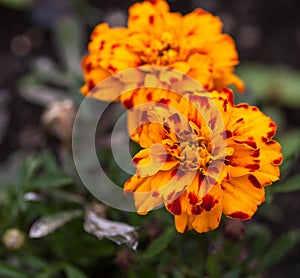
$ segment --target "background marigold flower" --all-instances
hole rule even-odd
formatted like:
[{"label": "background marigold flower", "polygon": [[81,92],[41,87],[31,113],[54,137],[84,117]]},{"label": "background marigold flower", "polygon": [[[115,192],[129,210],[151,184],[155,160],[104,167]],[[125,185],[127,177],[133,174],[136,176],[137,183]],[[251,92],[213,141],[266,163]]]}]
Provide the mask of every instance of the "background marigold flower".
[{"label": "background marigold flower", "polygon": [[195,78],[208,90],[221,89],[232,83],[240,91],[244,91],[244,84],[234,73],[234,67],[239,63],[238,56],[233,39],[228,35],[222,33],[222,24],[219,18],[201,9],[197,9],[184,16],[178,13],[170,12],[166,1],[161,0],[157,1],[146,1],[132,5],[129,10],[128,28],[111,28],[105,23],[99,25],[93,30],[88,48],[89,52],[82,61],[82,65],[85,81],[85,85],[81,88],[81,92],[86,95],[101,81],[110,75],[127,69],[142,66],[162,66],[178,70]]},{"label": "background marigold flower", "polygon": [[[132,139],[138,142],[143,149],[134,156],[133,163],[137,169],[136,174],[127,181],[124,187],[125,192],[133,194],[138,213],[144,214],[157,206],[164,205],[168,211],[174,215],[176,228],[180,233],[192,228],[201,233],[217,228],[219,224],[222,213],[230,218],[242,220],[249,220],[256,211],[258,206],[265,200],[265,194],[264,187],[279,179],[279,166],[282,161],[281,147],[273,138],[276,132],[276,124],[256,107],[245,104],[233,105],[233,93],[226,88],[221,92],[215,91],[209,94],[210,103],[207,96],[196,93],[184,95],[176,104],[173,99],[174,111],[168,105],[158,102],[142,112],[141,117],[142,126],[133,134]],[[216,106],[224,126],[220,128],[213,111],[212,104]],[[210,122],[202,115],[209,114]],[[222,137],[225,143],[222,151]]]}]

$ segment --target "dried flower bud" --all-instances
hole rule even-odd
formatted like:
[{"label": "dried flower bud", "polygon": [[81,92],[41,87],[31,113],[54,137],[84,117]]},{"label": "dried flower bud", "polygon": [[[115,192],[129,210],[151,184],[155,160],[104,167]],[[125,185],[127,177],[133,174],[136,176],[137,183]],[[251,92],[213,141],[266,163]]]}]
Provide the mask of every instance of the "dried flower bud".
[{"label": "dried flower bud", "polygon": [[156,219],[153,221],[144,223],[143,226],[143,228],[147,233],[149,237],[150,241],[154,241],[152,240],[156,238],[163,232],[164,229],[162,221],[158,219]]},{"label": "dried flower bud", "polygon": [[101,203],[92,203],[87,206],[87,209],[93,211],[96,215],[100,217],[107,218],[106,211],[107,213],[107,208],[108,208],[107,206]]},{"label": "dried flower bud", "polygon": [[243,221],[236,220],[232,219],[227,219],[224,225],[224,227],[223,232],[225,237],[233,242],[237,242],[241,241],[244,237],[245,233],[245,225]]},{"label": "dried flower bud", "polygon": [[117,266],[121,269],[126,271],[126,270],[130,268],[134,262],[136,257],[136,254],[132,251],[128,249],[120,249],[116,254],[115,260],[114,261]]},{"label": "dried flower bud", "polygon": [[23,232],[18,229],[14,228],[10,228],[12,229],[8,229],[3,235],[2,238],[1,238],[4,245],[8,250],[17,250],[21,249],[25,242],[25,236]]},{"label": "dried flower bud", "polygon": [[67,99],[63,101],[55,101],[49,104],[44,112],[42,116],[42,123],[46,130],[51,134],[55,136],[65,144],[69,146],[71,141],[73,124],[76,114],[76,109],[74,104],[72,100]]}]

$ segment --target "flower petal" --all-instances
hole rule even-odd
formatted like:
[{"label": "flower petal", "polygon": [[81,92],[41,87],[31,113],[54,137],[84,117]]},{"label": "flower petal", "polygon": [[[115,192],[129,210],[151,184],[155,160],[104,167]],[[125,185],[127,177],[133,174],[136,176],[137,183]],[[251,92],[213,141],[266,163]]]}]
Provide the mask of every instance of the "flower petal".
[{"label": "flower petal", "polygon": [[213,78],[213,63],[210,57],[199,53],[195,53],[189,57],[187,61],[191,69],[188,73],[188,75],[194,78],[205,88],[209,89],[213,87],[213,82],[212,84]]},{"label": "flower petal", "polygon": [[133,195],[135,202],[135,206],[139,214],[146,214],[153,209],[163,204],[162,198],[160,198],[155,194],[155,190],[158,185],[154,183],[152,185],[152,180],[153,180],[155,176],[150,177],[146,178],[140,178],[135,175],[134,174],[124,185],[124,189],[126,194],[133,194]]},{"label": "flower petal", "polygon": [[185,231],[193,229],[192,224],[193,221],[195,217],[194,215],[188,215],[187,213],[183,213],[179,215],[174,215],[175,226],[177,231],[181,233],[185,232]]},{"label": "flower petal", "polygon": [[151,176],[155,174],[160,170],[164,171],[169,170],[175,167],[178,163],[177,159],[176,161],[170,154],[169,155],[163,145],[157,143],[152,145],[149,149],[143,149],[133,158],[133,162],[137,168],[136,173],[138,177],[144,177]]},{"label": "flower petal", "polygon": [[257,206],[261,204],[265,200],[265,196],[264,189],[254,175],[250,174],[251,175],[245,175],[241,177],[233,178],[226,182],[222,183],[222,197],[223,211],[228,217],[237,219],[244,220],[250,219],[257,210]]},{"label": "flower petal", "polygon": [[128,25],[129,29],[135,31],[144,32],[147,34],[157,31],[158,27],[164,26],[164,15],[168,16],[169,7],[166,1],[145,1],[141,3],[136,3],[130,7],[129,12]]},{"label": "flower petal", "polygon": [[253,174],[258,178],[258,179],[263,186],[269,185],[273,182],[277,181],[279,178],[280,174],[280,170],[278,166],[282,163],[283,159],[281,152],[281,147],[279,143],[274,140],[270,140],[270,141],[259,143],[261,156],[260,157],[261,162],[260,163],[260,169]]}]

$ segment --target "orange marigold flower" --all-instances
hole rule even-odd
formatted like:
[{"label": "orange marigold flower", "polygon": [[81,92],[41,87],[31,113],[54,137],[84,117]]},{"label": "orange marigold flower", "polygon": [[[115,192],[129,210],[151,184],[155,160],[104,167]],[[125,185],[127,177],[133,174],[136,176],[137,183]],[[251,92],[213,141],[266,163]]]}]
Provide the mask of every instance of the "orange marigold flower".
[{"label": "orange marigold flower", "polygon": [[[276,124],[256,107],[245,104],[234,105],[232,91],[225,89],[221,92],[214,91],[207,95],[199,93],[188,93],[177,101],[165,99],[163,103],[159,102],[148,104],[146,109],[140,115],[142,125],[132,134],[132,139],[138,142],[143,149],[134,156],[133,163],[137,169],[135,174],[125,184],[124,189],[127,194],[133,194],[138,213],[144,214],[158,206],[165,205],[166,209],[175,216],[175,227],[180,233],[193,228],[198,232],[206,232],[218,227],[222,213],[231,218],[242,220],[249,220],[256,211],[258,206],[265,200],[265,194],[264,187],[279,179],[279,166],[282,161],[282,157],[280,144],[272,139],[276,132]],[[167,104],[171,102],[173,107]]]},{"label": "orange marigold flower", "polygon": [[128,27],[111,28],[105,23],[98,25],[94,30],[88,47],[89,53],[82,61],[82,65],[85,81],[85,85],[81,88],[81,92],[86,95],[101,81],[112,74],[131,68],[142,66],[162,66],[178,70],[195,78],[208,90],[221,89],[232,83],[240,91],[244,91],[244,84],[234,73],[234,67],[239,63],[238,56],[233,39],[228,35],[222,33],[222,24],[219,18],[201,9],[197,9],[184,16],[178,13],[170,12],[166,1],[160,0],[156,1],[146,1],[132,5],[129,10]]}]

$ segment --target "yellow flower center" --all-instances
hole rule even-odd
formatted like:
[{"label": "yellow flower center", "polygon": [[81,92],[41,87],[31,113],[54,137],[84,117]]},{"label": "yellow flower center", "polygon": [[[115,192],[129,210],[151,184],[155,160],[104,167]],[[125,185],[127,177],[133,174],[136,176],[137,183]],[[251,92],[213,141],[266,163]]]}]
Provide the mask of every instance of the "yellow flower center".
[{"label": "yellow flower center", "polygon": [[165,32],[158,38],[153,38],[150,42],[149,46],[143,51],[143,54],[141,58],[144,63],[146,64],[164,66],[169,64],[178,60],[179,51],[179,47],[173,34],[169,32]]},{"label": "yellow flower center", "polygon": [[209,165],[212,159],[211,151],[211,147],[210,140],[205,136],[200,136],[196,134],[188,134],[187,136],[180,134],[180,142],[173,142],[172,140],[168,139],[163,140],[163,144],[170,155],[179,160],[183,170],[199,170],[201,174],[206,175]]}]

